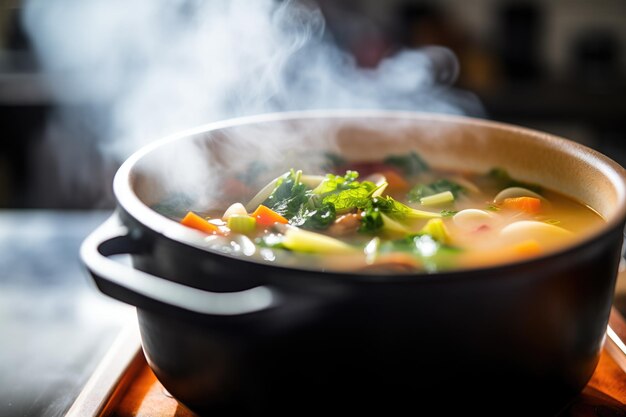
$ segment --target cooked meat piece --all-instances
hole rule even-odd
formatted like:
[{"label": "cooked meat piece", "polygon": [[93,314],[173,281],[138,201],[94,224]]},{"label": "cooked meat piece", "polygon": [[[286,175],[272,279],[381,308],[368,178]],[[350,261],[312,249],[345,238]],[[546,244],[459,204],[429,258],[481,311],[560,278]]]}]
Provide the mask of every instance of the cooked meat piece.
[{"label": "cooked meat piece", "polygon": [[360,213],[350,213],[343,215],[339,216],[332,225],[328,228],[327,232],[332,236],[344,236],[356,233],[361,223],[361,217]]}]

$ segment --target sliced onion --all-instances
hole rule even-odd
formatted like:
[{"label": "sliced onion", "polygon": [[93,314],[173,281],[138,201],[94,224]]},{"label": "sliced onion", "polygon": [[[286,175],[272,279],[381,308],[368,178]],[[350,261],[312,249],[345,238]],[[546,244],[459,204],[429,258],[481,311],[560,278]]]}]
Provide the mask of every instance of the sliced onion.
[{"label": "sliced onion", "polygon": [[228,208],[224,213],[222,217],[223,220],[226,221],[232,216],[235,215],[247,215],[248,213],[245,207],[240,203],[235,203],[228,207]]},{"label": "sliced onion", "polygon": [[382,195],[388,185],[386,178],[383,174],[378,173],[374,173],[364,178],[364,181],[369,181],[374,183],[378,188],[372,193],[372,197],[378,197]]},{"label": "sliced onion", "polygon": [[249,202],[245,207],[248,212],[252,212],[262,203],[269,197],[276,187],[276,183],[286,174],[284,174],[271,181],[256,194]]}]

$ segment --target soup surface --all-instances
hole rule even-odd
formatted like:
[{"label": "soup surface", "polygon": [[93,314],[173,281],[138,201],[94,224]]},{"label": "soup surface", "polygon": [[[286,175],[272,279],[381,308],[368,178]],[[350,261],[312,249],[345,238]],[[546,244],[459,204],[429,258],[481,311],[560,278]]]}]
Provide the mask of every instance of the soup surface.
[{"label": "soup surface", "polygon": [[[400,273],[433,272],[495,265],[544,254],[570,244],[597,229],[603,220],[594,210],[559,193],[534,184],[522,183],[510,177],[504,169],[496,168],[486,173],[449,172],[430,168],[416,153],[390,156],[379,162],[346,162],[335,157],[325,173],[309,173],[292,169],[265,185],[248,192],[248,201],[232,201],[222,207],[170,216],[185,225],[206,233],[206,246],[226,253],[299,268],[376,273]],[[246,188],[243,184],[237,184],[237,189]],[[156,210],[165,213],[161,204]]]}]

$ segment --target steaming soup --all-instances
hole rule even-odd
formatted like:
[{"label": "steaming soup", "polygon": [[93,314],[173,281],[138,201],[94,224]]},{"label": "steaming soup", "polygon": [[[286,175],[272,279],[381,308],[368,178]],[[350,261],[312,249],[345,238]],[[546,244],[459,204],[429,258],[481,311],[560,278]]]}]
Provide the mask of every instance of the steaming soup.
[{"label": "steaming soup", "polygon": [[336,160],[328,173],[310,174],[294,168],[262,187],[248,201],[233,201],[221,208],[197,212],[188,211],[180,221],[185,225],[207,233],[206,246],[228,253],[251,257],[262,261],[303,268],[380,273],[434,272],[499,264],[541,255],[570,244],[594,230],[604,221],[590,208],[554,190],[517,181],[509,176],[505,170],[496,168],[483,174],[444,171],[431,168],[415,153],[388,157],[381,162],[345,163]]}]

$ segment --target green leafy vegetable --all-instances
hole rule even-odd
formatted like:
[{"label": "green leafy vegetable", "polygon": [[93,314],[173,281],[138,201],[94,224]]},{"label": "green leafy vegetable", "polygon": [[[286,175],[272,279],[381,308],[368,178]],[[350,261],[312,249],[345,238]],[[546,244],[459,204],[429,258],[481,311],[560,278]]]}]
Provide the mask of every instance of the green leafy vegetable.
[{"label": "green leafy vegetable", "polygon": [[409,191],[408,196],[408,200],[411,202],[419,202],[422,198],[442,193],[448,191],[452,193],[455,198],[461,194],[466,192],[465,188],[455,182],[445,179],[441,179],[429,184],[418,184]]},{"label": "green leafy vegetable", "polygon": [[[429,218],[437,218],[442,216],[437,213],[427,212],[414,209],[401,203],[389,196],[372,198],[364,209],[362,216],[362,224],[359,230],[360,232],[373,233],[379,231],[385,227],[385,214],[387,217],[387,223],[399,221],[404,221],[408,219]],[[387,225],[397,233],[401,229],[396,225]]]},{"label": "green leafy vegetable", "polygon": [[259,178],[263,176],[263,173],[267,171],[268,167],[262,162],[258,161],[254,161],[248,165],[247,168],[237,175],[237,178],[245,184],[256,184]]},{"label": "green leafy vegetable", "polygon": [[543,192],[541,186],[535,184],[518,181],[511,178],[507,171],[502,168],[493,168],[485,175],[489,178],[495,181],[498,187],[501,188],[520,187],[525,188],[540,194]]},{"label": "green leafy vegetable", "polygon": [[414,234],[406,237],[402,239],[387,241],[380,245],[379,253],[405,252],[413,255],[420,260],[427,272],[435,272],[452,267],[455,262],[455,258],[462,250],[448,245],[443,244],[427,234]]},{"label": "green leafy vegetable", "polygon": [[375,233],[380,230],[383,226],[383,219],[381,215],[380,210],[372,205],[365,210],[362,214],[362,221],[358,232],[371,233]]},{"label": "green leafy vegetable", "polygon": [[326,167],[331,172],[334,168],[345,165],[347,162],[344,158],[339,155],[331,153],[326,153],[325,156],[328,163]]},{"label": "green leafy vegetable", "polygon": [[446,217],[452,217],[458,213],[458,211],[445,209],[440,211],[441,216],[445,218]]},{"label": "green leafy vegetable", "polygon": [[336,219],[336,213],[335,206],[331,203],[323,203],[318,207],[314,207],[311,198],[308,204],[301,206],[297,214],[289,222],[294,226],[302,227],[310,229],[316,229],[320,230],[328,228]]},{"label": "green leafy vegetable", "polygon": [[329,174],[328,173],[320,185],[313,190],[313,193],[323,195],[330,193],[352,189],[361,187],[361,184],[357,180],[359,176],[358,172],[354,171],[347,171],[344,176]]},{"label": "green leafy vegetable", "polygon": [[373,198],[372,202],[373,206],[378,208],[382,212],[386,214],[393,219],[402,221],[407,219],[430,218],[437,218],[442,216],[438,213],[428,212],[414,209],[406,205],[401,203],[389,196]]},{"label": "green leafy vegetable", "polygon": [[336,212],[343,213],[356,209],[365,209],[369,206],[372,194],[377,188],[375,183],[368,181],[357,181],[358,173],[354,171],[347,171],[345,176],[339,176],[327,174],[325,180],[317,187],[312,192],[318,195],[322,198],[322,204],[332,204],[335,208]]},{"label": "green leafy vegetable", "polygon": [[151,206],[151,208],[162,215],[173,218],[182,219],[188,211],[187,207],[193,206],[193,200],[188,196],[184,194],[177,194],[179,193],[169,196],[160,202]]},{"label": "green leafy vegetable", "polygon": [[430,169],[427,163],[415,152],[412,152],[405,155],[390,155],[382,162],[387,165],[393,166],[401,170],[401,172],[408,176],[413,176],[426,171]]},{"label": "green leafy vegetable", "polygon": [[301,205],[307,202],[308,198],[307,193],[307,187],[300,181],[301,171],[297,171],[291,170],[279,179],[274,190],[262,204],[266,206],[282,216],[289,219],[297,214]]},{"label": "green leafy vegetable", "polygon": [[372,187],[365,185],[361,187],[343,191],[333,194],[328,195],[323,199],[323,203],[334,205],[337,212],[344,213],[354,209],[364,209],[369,206],[371,199],[371,193],[376,187]]}]

